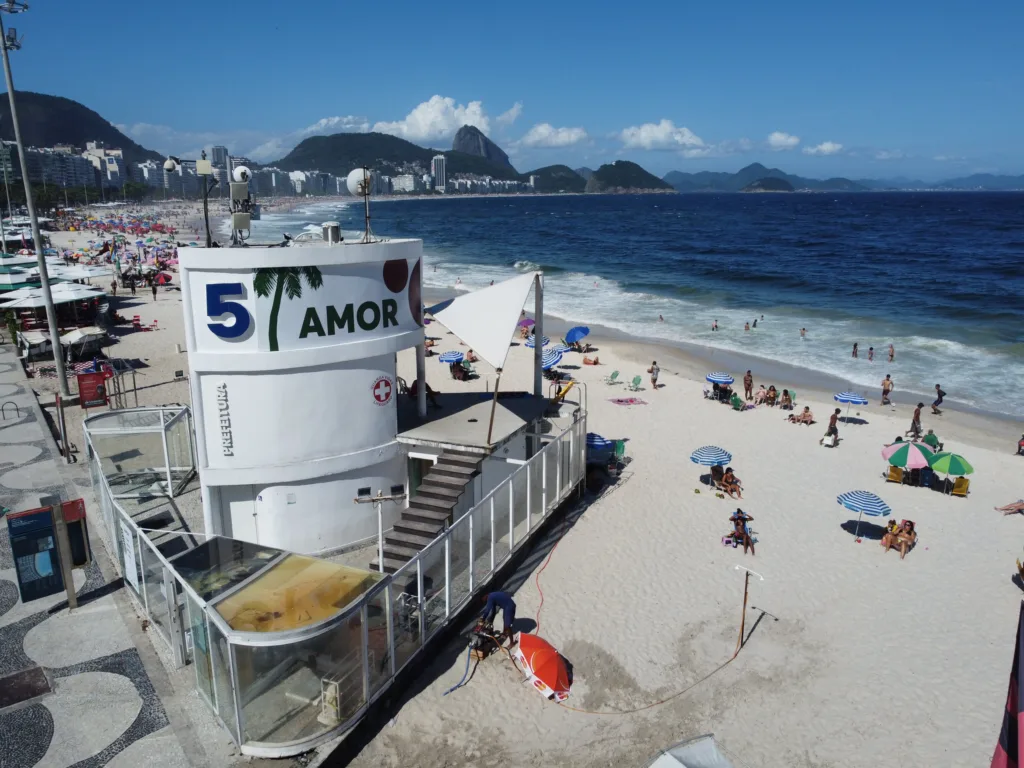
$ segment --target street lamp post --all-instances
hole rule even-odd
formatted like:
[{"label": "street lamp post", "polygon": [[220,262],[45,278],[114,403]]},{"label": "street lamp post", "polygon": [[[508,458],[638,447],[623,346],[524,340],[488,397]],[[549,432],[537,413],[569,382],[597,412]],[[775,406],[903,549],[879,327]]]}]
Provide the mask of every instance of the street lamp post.
[{"label": "street lamp post", "polygon": [[[66,375],[55,308],[52,297],[46,262],[34,203],[24,147],[22,140],[16,108],[15,92],[8,54],[9,49],[18,50],[21,46],[14,29],[5,32],[1,13],[0,14],[0,45],[16,143],[18,150],[26,196],[26,205],[29,215],[39,271],[57,377],[61,394],[65,398],[71,398]],[[18,13],[27,10],[27,4],[15,0],[7,0],[0,8],[0,12]]]}]

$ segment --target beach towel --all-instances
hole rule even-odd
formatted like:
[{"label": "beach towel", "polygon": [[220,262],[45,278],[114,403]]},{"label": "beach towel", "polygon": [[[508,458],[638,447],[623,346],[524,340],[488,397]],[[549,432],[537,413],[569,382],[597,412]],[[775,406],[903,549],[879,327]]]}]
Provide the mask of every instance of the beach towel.
[{"label": "beach towel", "polygon": [[649,403],[639,398],[629,397],[624,397],[620,398],[610,398],[608,402],[622,406],[645,405]]}]

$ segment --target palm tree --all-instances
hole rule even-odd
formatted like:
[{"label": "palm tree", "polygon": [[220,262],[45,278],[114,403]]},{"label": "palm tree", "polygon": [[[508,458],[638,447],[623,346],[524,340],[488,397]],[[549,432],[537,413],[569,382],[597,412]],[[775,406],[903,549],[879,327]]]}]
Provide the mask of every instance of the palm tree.
[{"label": "palm tree", "polygon": [[317,267],[282,267],[280,268],[255,268],[254,289],[258,297],[268,297],[273,291],[273,302],[270,315],[268,332],[270,351],[278,351],[277,326],[282,294],[285,293],[289,299],[302,298],[302,281],[304,280],[311,290],[318,290],[323,284],[321,272]]}]

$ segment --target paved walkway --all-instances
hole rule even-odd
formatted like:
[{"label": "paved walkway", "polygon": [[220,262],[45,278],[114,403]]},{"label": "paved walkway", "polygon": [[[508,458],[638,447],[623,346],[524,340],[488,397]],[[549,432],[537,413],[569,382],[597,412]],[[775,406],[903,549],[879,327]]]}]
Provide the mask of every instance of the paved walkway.
[{"label": "paved walkway", "polygon": [[[202,764],[226,764],[231,761],[209,761],[203,749],[188,741],[188,722],[172,723],[146,667],[159,666],[147,637],[140,632],[124,596],[117,594],[118,583],[108,584],[103,571],[110,572],[97,530],[91,535],[95,561],[86,569],[73,572],[81,607],[69,613],[63,594],[25,604],[20,603],[6,522],[0,522],[0,691],[9,694],[0,711],[0,764],[6,768],[84,766],[158,766],[164,768]],[[40,409],[10,345],[0,347],[0,403],[7,403],[0,424],[0,504],[17,511],[84,496],[91,519],[100,520],[84,463],[66,474]]]}]

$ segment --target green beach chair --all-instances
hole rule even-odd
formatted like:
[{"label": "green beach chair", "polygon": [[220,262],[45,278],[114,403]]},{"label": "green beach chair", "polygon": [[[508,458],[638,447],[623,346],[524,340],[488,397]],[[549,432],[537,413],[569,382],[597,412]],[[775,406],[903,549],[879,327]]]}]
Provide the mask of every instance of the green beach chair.
[{"label": "green beach chair", "polygon": [[605,383],[610,385],[618,383],[619,370],[614,370],[609,376],[605,377]]},{"label": "green beach chair", "polygon": [[475,371],[471,363],[467,360],[463,360],[461,364],[464,370],[470,375],[475,375]]},{"label": "green beach chair", "polygon": [[630,391],[639,391],[642,380],[642,378],[640,375],[636,375],[628,386]]}]

